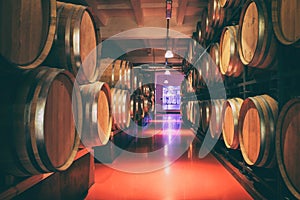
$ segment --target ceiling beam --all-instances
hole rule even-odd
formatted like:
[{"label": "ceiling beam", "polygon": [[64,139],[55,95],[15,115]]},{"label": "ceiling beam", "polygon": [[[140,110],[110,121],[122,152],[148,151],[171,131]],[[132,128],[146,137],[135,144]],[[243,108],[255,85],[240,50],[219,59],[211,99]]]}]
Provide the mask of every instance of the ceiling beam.
[{"label": "ceiling beam", "polygon": [[[164,8],[165,10],[166,3],[164,2],[153,2],[155,3],[151,2],[142,2],[141,7],[142,8]],[[173,1],[172,6],[173,8],[177,8],[178,7],[178,3],[174,3]]]},{"label": "ceiling beam", "polygon": [[[107,15],[100,11],[96,9],[94,9],[94,12],[98,18],[101,24],[101,25],[106,26],[108,23],[109,17]],[[85,0],[88,5],[93,8],[97,8],[97,3],[95,1],[91,0]]]},{"label": "ceiling beam", "polygon": [[99,19],[100,23],[104,26],[106,26],[108,23],[109,17],[107,15],[100,11],[97,11],[96,14]]},{"label": "ceiling beam", "polygon": [[97,9],[102,10],[100,9],[104,10],[119,9],[131,9],[130,5],[126,3],[116,3],[114,4],[99,4],[97,5]]},{"label": "ceiling beam", "polygon": [[[164,56],[154,56],[156,57],[150,56],[142,56],[136,57],[130,56],[132,57],[127,57],[125,56],[124,58],[129,61],[133,63],[158,63],[156,64],[161,63],[165,63],[165,59]],[[177,64],[181,64],[182,62],[182,58],[172,58],[168,59],[169,64],[170,63]]]},{"label": "ceiling beam", "polygon": [[141,1],[139,0],[130,0],[133,10],[136,20],[138,26],[144,26],[144,20],[143,13],[141,7]]},{"label": "ceiling beam", "polygon": [[177,25],[182,25],[184,20],[185,13],[187,6],[188,0],[181,0],[179,3],[177,15]]}]

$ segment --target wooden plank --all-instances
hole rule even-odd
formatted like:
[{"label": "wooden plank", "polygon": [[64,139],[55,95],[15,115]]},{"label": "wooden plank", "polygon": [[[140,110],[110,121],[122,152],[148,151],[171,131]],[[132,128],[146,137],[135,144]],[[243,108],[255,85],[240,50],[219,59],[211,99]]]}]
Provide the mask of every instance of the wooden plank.
[{"label": "wooden plank", "polygon": [[177,25],[182,25],[183,23],[186,10],[188,1],[187,0],[183,0],[179,2],[179,5],[177,15]]},{"label": "wooden plank", "polygon": [[22,193],[40,182],[52,175],[54,173],[46,173],[48,174],[43,174],[37,175],[30,177],[27,179],[19,183],[5,191],[0,194],[0,199],[10,199],[17,196],[18,195]]},{"label": "wooden plank", "polygon": [[[155,2],[157,3],[153,2],[142,2],[141,4],[141,8],[164,8],[165,10],[166,4],[165,2]],[[174,3],[173,1],[172,6],[173,8],[177,8],[179,6],[178,3]]]},{"label": "wooden plank", "polygon": [[131,4],[132,7],[135,15],[136,21],[138,26],[143,26],[144,24],[144,20],[143,13],[141,7],[141,1],[139,0],[130,0]]},{"label": "wooden plank", "polygon": [[[19,195],[36,185],[42,182],[49,177],[55,174],[55,173],[50,172],[52,173],[48,173],[36,175],[30,177],[24,180],[9,188],[1,193],[0,194],[0,199],[11,199]],[[74,160],[75,161],[87,154],[89,153],[87,149],[83,149],[79,151],[78,152]]]},{"label": "wooden plank", "polygon": [[127,9],[131,9],[131,5],[124,2],[125,3],[121,3],[107,4],[98,4],[97,7],[98,10],[107,10],[116,9],[120,10]]}]

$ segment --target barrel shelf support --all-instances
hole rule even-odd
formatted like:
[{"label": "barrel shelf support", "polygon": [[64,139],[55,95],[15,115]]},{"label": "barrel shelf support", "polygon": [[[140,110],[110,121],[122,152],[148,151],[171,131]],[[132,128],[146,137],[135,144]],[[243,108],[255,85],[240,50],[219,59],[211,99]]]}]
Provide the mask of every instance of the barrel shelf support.
[{"label": "barrel shelf support", "polygon": [[[94,182],[94,164],[90,151],[85,148],[79,149],[73,163],[70,168],[65,171],[61,172],[53,172],[42,174],[35,175],[23,178],[17,177],[12,177],[12,183],[9,184],[9,186],[1,186],[0,199],[25,198],[37,193],[35,193],[36,188],[38,188],[52,196],[62,198],[66,195],[64,188],[70,187],[67,185],[74,182],[74,178],[77,180],[82,180],[82,181],[75,183],[79,186],[74,187],[79,190],[77,191],[74,190],[74,194],[80,195],[84,195],[87,190]],[[84,179],[76,179],[76,176],[72,176],[75,175],[82,176],[82,175],[87,176],[87,182],[83,182]],[[44,197],[42,193],[37,194],[39,195],[35,195],[35,199],[43,199]],[[52,195],[51,193],[52,189],[49,189],[49,183],[56,188]],[[5,177],[10,175],[2,175]]]}]

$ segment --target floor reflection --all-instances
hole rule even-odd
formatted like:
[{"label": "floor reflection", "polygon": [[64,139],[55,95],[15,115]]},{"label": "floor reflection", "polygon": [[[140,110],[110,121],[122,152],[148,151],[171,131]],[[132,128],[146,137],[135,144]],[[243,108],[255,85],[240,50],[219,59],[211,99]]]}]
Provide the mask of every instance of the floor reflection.
[{"label": "floor reflection", "polygon": [[156,151],[162,148],[164,153],[162,156],[166,157],[170,155],[174,154],[174,152],[182,151],[183,154],[191,145],[192,147],[192,142],[195,137],[194,132],[190,129],[185,128],[182,126],[182,122],[180,114],[160,114],[162,115],[157,115],[149,121],[148,125],[144,127],[138,126],[136,136],[132,144],[128,150],[132,152],[137,152],[148,153]]},{"label": "floor reflection", "polygon": [[135,135],[145,137],[143,138],[136,137],[128,149],[124,150],[116,160],[110,164],[96,164],[95,177],[95,183],[89,191],[86,200],[101,199],[202,199],[252,199],[249,195],[227,170],[210,154],[203,159],[199,159],[198,154],[200,143],[192,130],[183,127],[181,119],[179,115],[169,114],[167,115],[158,115],[154,118],[150,120],[147,127],[138,127]]}]

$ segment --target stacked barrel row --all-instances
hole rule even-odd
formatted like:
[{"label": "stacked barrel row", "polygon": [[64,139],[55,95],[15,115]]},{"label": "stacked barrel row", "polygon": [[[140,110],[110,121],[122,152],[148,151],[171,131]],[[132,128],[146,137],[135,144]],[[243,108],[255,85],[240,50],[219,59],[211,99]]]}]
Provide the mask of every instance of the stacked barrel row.
[{"label": "stacked barrel row", "polygon": [[145,83],[146,78],[143,76],[146,74],[141,67],[135,67],[134,70],[134,84],[132,85],[136,85],[131,97],[132,103],[132,109],[135,110],[135,114],[133,111],[133,120],[134,120],[140,124],[143,122],[144,118],[148,116],[149,114],[154,112],[155,106],[155,90],[153,81],[146,81]]},{"label": "stacked barrel row", "polygon": [[109,85],[112,92],[112,102],[113,124],[113,130],[124,130],[129,127],[133,112],[131,102],[131,95],[134,88],[134,82],[135,78],[134,77],[133,64],[125,60],[107,58],[103,59],[103,57],[100,62],[100,68],[99,79],[104,82],[105,82]]},{"label": "stacked barrel row", "polygon": [[[196,25],[196,30],[192,36],[193,40],[187,49],[188,56],[183,62],[183,72],[187,75],[182,85],[182,94],[185,99],[194,99],[189,96],[204,97],[200,89],[203,85],[224,82],[225,87],[231,83],[240,83],[251,79],[245,69],[268,76],[269,71],[279,73],[279,63],[283,57],[278,49],[283,47],[292,51],[299,49],[300,35],[300,13],[296,11],[300,6],[299,2],[295,0],[290,1],[272,0],[268,1],[258,0],[209,0],[207,8],[203,11],[201,19]],[[215,102],[220,100],[195,101],[189,100],[182,102],[182,113],[184,121],[188,124],[199,128],[202,133],[206,126],[202,127],[210,117],[209,132],[213,139],[221,135],[226,147],[232,149],[239,149],[247,165],[266,168],[278,166],[283,180],[291,193],[298,199],[300,198],[299,170],[295,168],[300,162],[296,154],[294,146],[299,144],[299,138],[296,130],[299,123],[299,116],[297,112],[300,98],[290,99],[280,111],[276,100],[269,96],[258,93],[254,90],[249,93],[250,85],[247,90],[240,94],[231,88],[225,88],[231,98],[223,103],[221,111],[216,114],[218,109]],[[275,98],[279,94],[268,90],[264,93],[271,93]],[[209,49],[208,54],[204,53],[205,48]],[[290,59],[288,53],[284,59]],[[202,112],[210,107],[209,112]],[[243,96],[245,100],[235,96]],[[206,94],[207,99],[211,98]]]},{"label": "stacked barrel row", "polygon": [[[0,100],[1,132],[1,144],[3,148],[0,154],[0,172],[17,176],[25,176],[49,172],[66,170],[72,164],[78,149],[80,142],[87,148],[106,144],[110,137],[112,126],[112,92],[108,84],[100,80],[101,72],[99,58],[101,50],[96,48],[101,41],[97,19],[90,8],[84,6],[60,2],[53,0],[13,1],[7,2],[0,1],[0,9],[2,14],[0,18],[0,28],[7,31],[0,32],[0,62],[2,95]],[[120,104],[123,101],[118,98]]]},{"label": "stacked barrel row", "polygon": [[298,130],[299,130],[299,119],[300,98],[295,98],[286,103],[279,114],[279,110],[277,101],[269,95],[260,95],[258,96],[249,97],[244,100],[240,98],[234,98],[226,100],[196,101],[189,101],[181,103],[181,110],[182,118],[186,125],[194,128],[206,134],[210,134],[210,137],[217,139],[222,135],[222,139],[226,147],[230,149],[240,149],[245,162],[251,166],[269,168],[278,166],[285,182],[293,194],[297,197],[299,196],[299,190],[300,186],[297,178],[300,172],[296,168],[300,161],[297,152],[297,147],[300,141]]},{"label": "stacked barrel row", "polygon": [[[286,2],[278,0],[266,1],[260,0],[234,1],[210,0],[208,3],[208,10],[203,10],[201,21],[199,21],[196,27],[196,32],[194,32],[192,41],[188,51],[188,64],[183,64],[186,66],[193,65],[188,68],[194,68],[199,76],[194,76],[195,80],[192,81],[196,83],[200,81],[207,83],[220,81],[220,77],[241,77],[244,70],[244,66],[248,66],[254,69],[261,69],[276,70],[278,66],[278,49],[279,43],[286,45],[293,45],[293,47],[299,47],[300,30],[300,26],[297,22],[300,16],[296,8],[299,6],[296,0]],[[214,63],[212,65],[200,49],[201,46],[209,49],[209,54]],[[200,67],[197,64],[200,55],[202,56]]]}]

